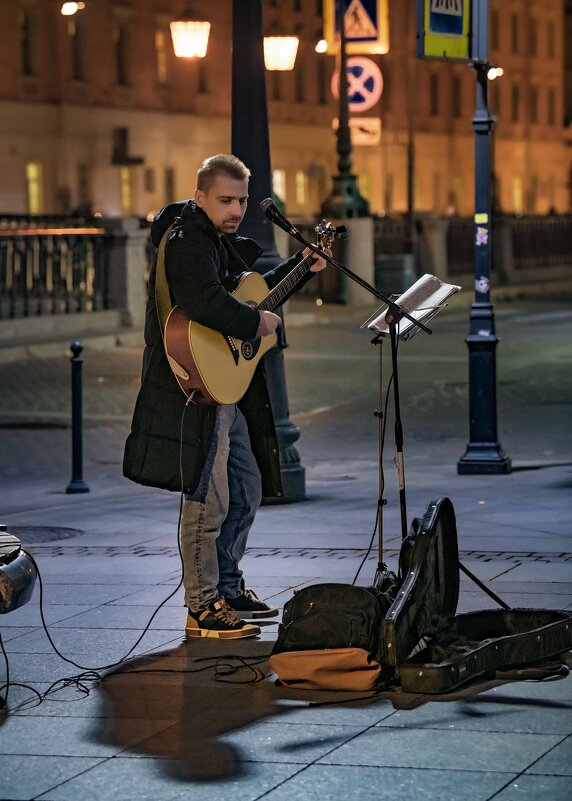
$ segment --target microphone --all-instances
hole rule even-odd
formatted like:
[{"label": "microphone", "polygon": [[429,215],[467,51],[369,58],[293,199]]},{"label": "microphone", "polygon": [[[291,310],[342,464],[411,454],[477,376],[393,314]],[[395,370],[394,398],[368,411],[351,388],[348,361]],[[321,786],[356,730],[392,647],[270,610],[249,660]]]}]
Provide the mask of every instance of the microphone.
[{"label": "microphone", "polygon": [[272,198],[267,198],[260,202],[260,206],[263,212],[268,219],[289,234],[294,236],[299,235],[299,232],[287,218],[285,217],[274,203]]}]

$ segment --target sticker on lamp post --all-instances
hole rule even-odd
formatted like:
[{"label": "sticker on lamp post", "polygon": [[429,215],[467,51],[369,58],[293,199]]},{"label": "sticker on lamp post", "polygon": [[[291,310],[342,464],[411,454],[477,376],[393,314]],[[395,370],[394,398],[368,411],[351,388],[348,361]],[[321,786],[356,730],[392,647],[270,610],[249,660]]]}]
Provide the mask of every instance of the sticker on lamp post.
[{"label": "sticker on lamp post", "polygon": [[488,278],[484,276],[480,276],[475,282],[475,287],[476,291],[482,294],[486,294],[489,290],[490,283]]}]

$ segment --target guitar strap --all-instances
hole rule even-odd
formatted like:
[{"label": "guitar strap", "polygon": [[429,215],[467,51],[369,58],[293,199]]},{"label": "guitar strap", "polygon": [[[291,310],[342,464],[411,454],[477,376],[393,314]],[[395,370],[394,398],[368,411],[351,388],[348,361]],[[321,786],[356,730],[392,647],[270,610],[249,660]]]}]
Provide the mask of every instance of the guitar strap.
[{"label": "guitar strap", "polygon": [[166,244],[173,226],[172,224],[165,232],[162,238],[158,249],[156,265],[155,288],[155,303],[161,331],[163,334],[165,327],[166,321],[172,308],[170,293],[167,283],[165,268],[165,252]]}]

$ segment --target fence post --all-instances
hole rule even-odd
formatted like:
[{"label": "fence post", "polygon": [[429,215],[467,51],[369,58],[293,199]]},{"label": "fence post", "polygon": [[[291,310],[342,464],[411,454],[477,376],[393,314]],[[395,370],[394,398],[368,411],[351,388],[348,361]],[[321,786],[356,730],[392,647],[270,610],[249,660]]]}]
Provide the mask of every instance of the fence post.
[{"label": "fence post", "polygon": [[149,234],[148,229],[141,229],[137,218],[107,218],[105,222],[106,230],[113,235],[110,254],[109,299],[111,306],[122,310],[124,326],[136,328],[143,328],[145,316],[146,291],[145,278],[146,255],[145,249]]},{"label": "fence post", "polygon": [[66,493],[71,494],[85,493],[90,491],[82,475],[83,449],[82,440],[83,436],[82,409],[82,366],[83,360],[80,355],[84,348],[78,340],[73,340],[70,346],[73,355],[70,360],[71,364],[72,419],[72,479],[66,489]]},{"label": "fence post", "polygon": [[430,269],[422,270],[422,272],[431,272],[443,281],[449,280],[447,235],[450,224],[450,220],[446,218],[430,217],[425,217],[422,221],[422,225],[423,235],[422,240],[425,242],[431,262]]}]

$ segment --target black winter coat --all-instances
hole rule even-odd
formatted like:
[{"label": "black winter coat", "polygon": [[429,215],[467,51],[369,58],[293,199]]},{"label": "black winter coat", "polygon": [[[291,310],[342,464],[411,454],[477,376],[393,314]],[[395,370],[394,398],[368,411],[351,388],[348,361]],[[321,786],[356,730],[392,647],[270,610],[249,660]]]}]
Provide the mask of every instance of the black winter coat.
[{"label": "black winter coat", "polygon": [[[155,265],[150,275],[145,327],[145,348],[143,357],[142,382],[135,406],[131,432],[126,442],[123,466],[123,475],[140,484],[191,494],[195,491],[209,451],[215,423],[216,406],[186,405],[186,398],[173,375],[166,359],[155,303]],[[166,207],[155,217],[151,231],[152,244],[157,248],[165,231],[174,223],[165,250],[165,269],[173,305],[179,305],[190,319],[238,339],[253,339],[259,323],[259,311],[233,297],[221,284],[225,277],[240,274],[255,261],[262,251],[253,240],[233,236],[229,238],[242,263],[220,237],[208,217],[191,201],[183,201]],[[278,446],[271,407],[262,367],[258,367],[247,392],[239,404],[247,420],[252,447],[262,475],[264,497],[282,496]],[[264,276],[271,289],[296,265],[297,255]]]}]

